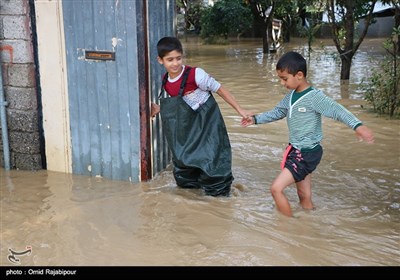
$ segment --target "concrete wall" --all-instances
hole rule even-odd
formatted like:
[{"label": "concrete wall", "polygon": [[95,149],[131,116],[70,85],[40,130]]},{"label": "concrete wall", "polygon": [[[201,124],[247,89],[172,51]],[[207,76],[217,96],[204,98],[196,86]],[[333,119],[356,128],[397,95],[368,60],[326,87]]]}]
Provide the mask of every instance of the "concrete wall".
[{"label": "concrete wall", "polygon": [[[7,107],[7,116],[9,140],[10,152],[10,164],[12,169],[35,170],[42,169],[44,161],[41,155],[41,151],[43,144],[40,137],[39,130],[40,117],[38,113],[38,99],[36,77],[36,70],[34,60],[34,54],[29,0],[0,0],[0,56],[3,78],[3,87],[5,94],[5,98],[9,105]],[[0,140],[0,165],[4,167],[3,156],[3,146],[1,138]]]}]

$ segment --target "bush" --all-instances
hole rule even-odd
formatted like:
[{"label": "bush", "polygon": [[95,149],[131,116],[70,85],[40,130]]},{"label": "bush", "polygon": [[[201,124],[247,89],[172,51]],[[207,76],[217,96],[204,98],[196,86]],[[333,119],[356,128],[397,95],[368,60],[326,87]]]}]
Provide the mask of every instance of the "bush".
[{"label": "bush", "polygon": [[373,111],[381,115],[387,115],[390,117],[400,117],[400,57],[397,50],[397,43],[400,33],[400,27],[397,28],[395,27],[391,37],[386,41],[383,46],[387,52],[383,61],[379,64],[380,66],[379,70],[375,70],[371,77],[365,84],[363,82],[361,87],[365,90],[365,95],[364,99],[373,106]]},{"label": "bush", "polygon": [[244,5],[241,0],[220,0],[213,5],[215,6],[210,6],[204,9],[201,18],[201,38],[209,42],[219,41],[218,39],[222,38],[226,40],[230,36],[238,36],[252,27],[252,14],[250,8]]}]

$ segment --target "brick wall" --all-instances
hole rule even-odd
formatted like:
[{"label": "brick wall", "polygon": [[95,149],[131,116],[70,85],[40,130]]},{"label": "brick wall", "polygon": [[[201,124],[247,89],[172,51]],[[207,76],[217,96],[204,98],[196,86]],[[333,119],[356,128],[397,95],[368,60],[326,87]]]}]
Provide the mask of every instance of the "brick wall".
[{"label": "brick wall", "polygon": [[[12,169],[33,170],[43,169],[43,160],[41,154],[42,143],[39,130],[38,99],[36,77],[36,69],[34,55],[32,29],[29,0],[0,0],[0,57],[3,79],[3,89],[8,106],[6,107],[10,153],[10,163]],[[4,166],[3,151],[3,144],[0,136],[0,166]],[[0,122],[0,132],[2,128]]]}]

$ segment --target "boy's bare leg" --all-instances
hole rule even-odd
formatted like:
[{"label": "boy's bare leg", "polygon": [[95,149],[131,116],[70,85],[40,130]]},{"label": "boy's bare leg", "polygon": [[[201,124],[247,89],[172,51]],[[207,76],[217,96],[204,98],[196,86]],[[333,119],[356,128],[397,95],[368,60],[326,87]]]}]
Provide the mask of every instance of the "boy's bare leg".
[{"label": "boy's bare leg", "polygon": [[301,181],[296,183],[298,198],[299,196],[300,203],[303,208],[303,209],[307,209],[311,210],[315,208],[312,202],[311,195],[312,197],[311,184],[311,174],[308,174],[305,178],[305,179]]},{"label": "boy's bare leg", "polygon": [[284,193],[284,189],[288,186],[295,182],[293,177],[291,173],[288,169],[284,168],[282,171],[274,181],[271,186],[271,193],[273,197],[276,204],[278,210],[283,214],[290,217],[292,216],[292,211],[288,200]]}]

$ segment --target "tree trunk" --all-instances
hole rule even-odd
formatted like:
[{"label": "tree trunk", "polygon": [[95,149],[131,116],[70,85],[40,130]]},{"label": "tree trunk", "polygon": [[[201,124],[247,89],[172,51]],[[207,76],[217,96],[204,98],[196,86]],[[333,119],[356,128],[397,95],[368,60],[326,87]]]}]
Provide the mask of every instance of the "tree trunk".
[{"label": "tree trunk", "polygon": [[268,27],[266,27],[264,31],[263,29],[263,53],[266,54],[264,53],[269,53],[269,44]]},{"label": "tree trunk", "polygon": [[[400,86],[399,88],[400,82],[400,77],[399,70],[398,65],[399,67],[399,62],[398,55],[400,50],[399,47],[399,41],[397,41],[397,47],[394,43],[393,46],[393,71],[392,75],[394,78],[392,85],[392,91],[390,108],[389,117],[393,117],[395,112],[398,107],[399,102]],[[398,36],[397,34],[397,39],[399,40],[400,38],[399,34]],[[397,56],[396,54],[396,50],[397,48]]]},{"label": "tree trunk", "polygon": [[270,28],[272,25],[272,18],[271,16],[267,18],[266,17],[265,24],[265,29],[263,37],[263,53],[270,53],[270,47],[269,40],[271,36],[270,35],[271,28]]},{"label": "tree trunk", "polygon": [[[395,6],[395,27],[398,28],[399,28],[400,24],[400,6]],[[397,54],[400,55],[400,37],[398,34],[397,37]]]},{"label": "tree trunk", "polygon": [[352,60],[353,54],[348,53],[348,54],[339,56],[341,57],[341,72],[340,79],[343,80],[349,80],[350,76],[350,71],[352,63]]},{"label": "tree trunk", "polygon": [[[329,21],[330,21],[333,34],[333,40],[338,51],[342,62],[341,69],[341,80],[349,80],[352,58],[356,52],[367,33],[369,25],[371,24],[373,12],[375,6],[376,0],[373,0],[369,8],[369,10],[365,11],[366,15],[364,18],[364,27],[356,43],[354,40],[355,36],[354,29],[354,25],[356,20],[356,2],[352,0],[344,0],[338,9],[336,9],[336,5],[337,1],[333,0],[329,0],[327,8]],[[342,29],[341,22],[337,20],[337,14],[340,14],[344,24],[344,43],[343,47],[340,38]]]},{"label": "tree trunk", "polygon": [[263,52],[264,54],[269,53],[269,43],[267,34],[266,34],[264,35],[263,36]]},{"label": "tree trunk", "polygon": [[269,53],[269,40],[268,29],[271,24],[273,15],[274,7],[275,4],[273,0],[271,4],[272,8],[267,16],[265,10],[267,7],[262,8],[262,4],[260,6],[258,1],[253,1],[249,0],[250,7],[254,16],[255,16],[257,21],[259,22],[262,27],[263,49],[263,53]]}]

